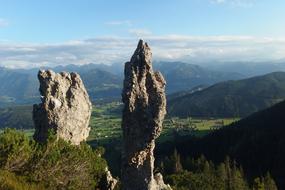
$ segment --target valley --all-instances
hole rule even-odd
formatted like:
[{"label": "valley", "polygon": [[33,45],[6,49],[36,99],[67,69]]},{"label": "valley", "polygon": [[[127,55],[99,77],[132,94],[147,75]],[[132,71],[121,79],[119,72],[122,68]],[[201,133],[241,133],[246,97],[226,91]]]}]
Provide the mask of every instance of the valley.
[{"label": "valley", "polygon": [[[165,141],[172,141],[175,135],[191,135],[199,137],[203,136],[211,132],[221,128],[239,120],[239,118],[181,118],[175,117],[173,118],[167,117],[163,124],[163,130],[161,135],[158,140],[162,142]],[[103,143],[104,144],[108,142],[113,139],[121,139],[121,104],[118,102],[108,103],[108,104],[93,106],[92,116],[90,124],[91,128],[91,132],[88,141],[95,141],[99,144]]]},{"label": "valley", "polygon": [[[101,145],[109,142],[109,140],[121,138],[121,114],[122,104],[119,102],[113,102],[109,103],[94,105],[91,117],[90,125],[91,129],[88,141],[96,142]],[[239,120],[239,118],[192,118],[166,117],[163,126],[163,130],[161,135],[158,140],[162,142],[165,141],[172,141],[175,135],[191,135],[201,137],[212,132],[230,124]],[[34,125],[32,119],[32,106],[17,106],[13,107],[4,108],[0,109],[1,127],[2,131],[5,128],[13,128],[21,130],[28,134],[28,136],[32,136],[34,129]]]}]

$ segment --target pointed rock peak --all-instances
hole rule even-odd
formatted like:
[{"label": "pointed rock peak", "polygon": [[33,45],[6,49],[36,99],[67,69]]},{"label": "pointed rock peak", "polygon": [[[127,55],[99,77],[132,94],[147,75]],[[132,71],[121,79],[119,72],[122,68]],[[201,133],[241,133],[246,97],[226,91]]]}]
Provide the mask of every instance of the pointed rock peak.
[{"label": "pointed rock peak", "polygon": [[139,40],[137,47],[130,61],[132,65],[136,66],[149,65],[150,67],[151,63],[152,55],[151,50],[147,43],[142,40]]},{"label": "pointed rock peak", "polygon": [[143,49],[148,48],[149,50],[149,48],[148,44],[141,39],[140,39],[137,46],[137,49]]},{"label": "pointed rock peak", "polygon": [[162,130],[162,124],[166,111],[165,82],[162,75],[158,72],[153,72],[152,67],[152,55],[149,46],[144,41],[140,40],[130,62],[126,62],[125,67],[125,73],[124,86],[122,94],[122,100],[124,104],[122,123],[123,136],[122,169],[122,185],[124,190],[160,190],[158,183],[154,179],[154,155],[153,151],[155,146],[155,140],[160,134]]}]

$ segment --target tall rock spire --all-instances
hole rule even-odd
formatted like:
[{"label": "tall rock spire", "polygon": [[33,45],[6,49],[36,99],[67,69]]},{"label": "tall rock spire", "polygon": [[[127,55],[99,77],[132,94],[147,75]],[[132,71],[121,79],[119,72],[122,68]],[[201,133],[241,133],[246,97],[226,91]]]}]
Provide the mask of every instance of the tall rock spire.
[{"label": "tall rock spire", "polygon": [[166,112],[165,81],[162,75],[158,72],[154,72],[152,66],[152,54],[148,44],[140,40],[136,49],[130,61],[125,63],[125,73],[124,85],[122,94],[122,98],[124,105],[122,122],[123,138],[122,167],[122,184],[124,190],[154,190],[161,189],[154,178],[154,155],[153,151],[155,147],[155,140],[160,134],[162,130],[162,123]]}]

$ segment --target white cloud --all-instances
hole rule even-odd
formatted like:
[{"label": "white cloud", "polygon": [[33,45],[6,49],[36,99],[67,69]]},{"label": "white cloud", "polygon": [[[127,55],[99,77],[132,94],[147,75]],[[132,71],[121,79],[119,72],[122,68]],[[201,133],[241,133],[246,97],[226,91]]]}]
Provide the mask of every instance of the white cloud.
[{"label": "white cloud", "polygon": [[119,26],[123,25],[130,26],[132,25],[132,22],[129,20],[112,20],[114,21],[109,21],[105,23],[106,25],[115,26]]},{"label": "white cloud", "polygon": [[252,7],[256,1],[257,0],[211,0],[212,3],[221,4],[228,4],[232,6],[243,7]]},{"label": "white cloud", "polygon": [[225,3],[227,1],[225,0],[212,0],[213,3],[219,3],[217,4],[221,3]]},{"label": "white cloud", "polygon": [[149,36],[153,33],[149,30],[147,29],[131,29],[130,28],[129,33],[138,37],[142,37]]},{"label": "white cloud", "polygon": [[[154,60],[181,61],[185,61],[189,62],[196,61],[204,62],[217,61],[256,61],[277,60],[285,58],[285,38],[273,38],[246,36],[189,36],[175,35],[155,36],[149,35],[144,38],[149,44],[152,49]],[[17,44],[9,42],[0,42],[0,66],[11,67],[27,67],[50,66],[73,64],[103,63],[107,64],[114,63],[122,63],[129,60],[137,44],[138,38],[136,37],[125,38],[119,37],[99,37],[90,39],[70,41],[56,44],[31,44],[29,43]]]},{"label": "white cloud", "polygon": [[4,27],[8,25],[8,21],[6,19],[0,18],[0,27]]}]

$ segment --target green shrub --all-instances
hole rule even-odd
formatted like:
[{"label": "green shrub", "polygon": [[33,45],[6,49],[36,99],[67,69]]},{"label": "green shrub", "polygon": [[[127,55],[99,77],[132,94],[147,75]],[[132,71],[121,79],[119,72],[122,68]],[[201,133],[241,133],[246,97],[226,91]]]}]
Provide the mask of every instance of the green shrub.
[{"label": "green shrub", "polygon": [[30,139],[24,134],[15,130],[7,129],[0,136],[0,169],[5,170],[5,172],[9,172],[9,177],[3,177],[7,180],[5,183],[9,185],[11,180],[13,180],[17,178],[22,179],[24,185],[22,189],[30,189],[25,187],[32,183],[43,184],[46,189],[94,189],[98,186],[100,181],[105,173],[105,169],[107,165],[106,161],[101,156],[104,150],[102,149],[93,150],[88,144],[84,143],[78,146],[71,145],[71,144],[61,139],[57,140],[54,135],[50,135],[47,143],[43,144],[39,144]]},{"label": "green shrub", "polygon": [[35,184],[28,182],[27,181],[25,178],[17,176],[13,173],[5,170],[0,170],[0,190],[40,190],[44,189],[43,185],[39,184]]},{"label": "green shrub", "polygon": [[100,153],[95,150],[95,151],[88,145],[84,143],[79,146],[73,146],[66,142],[62,140],[51,140],[47,144],[40,146],[36,156],[34,157],[30,167],[31,169],[31,178],[40,182],[44,182],[49,189],[57,187],[57,188],[78,189],[91,189],[96,187],[104,174],[104,171],[107,165],[105,160],[100,157]]},{"label": "green shrub", "polygon": [[34,146],[34,142],[29,139],[24,133],[19,132],[14,129],[6,129],[0,136],[0,167],[6,170],[13,171],[17,171],[22,169],[24,165],[28,162],[31,157],[33,153]]}]

